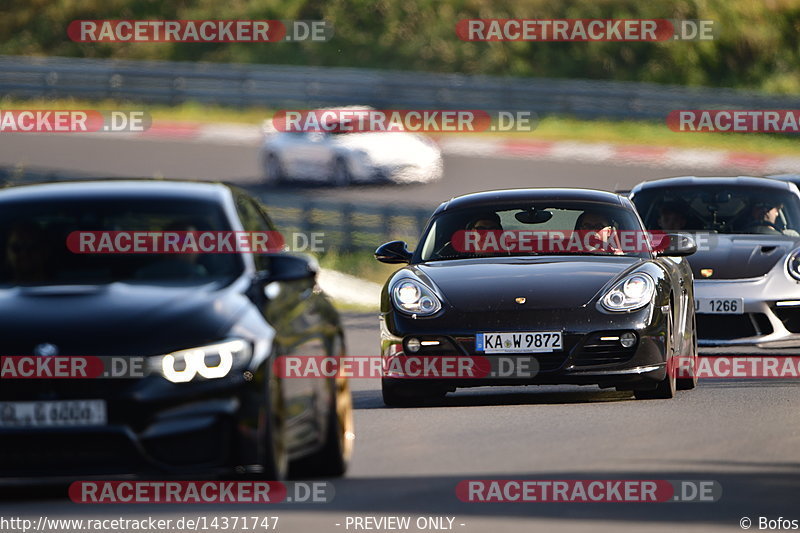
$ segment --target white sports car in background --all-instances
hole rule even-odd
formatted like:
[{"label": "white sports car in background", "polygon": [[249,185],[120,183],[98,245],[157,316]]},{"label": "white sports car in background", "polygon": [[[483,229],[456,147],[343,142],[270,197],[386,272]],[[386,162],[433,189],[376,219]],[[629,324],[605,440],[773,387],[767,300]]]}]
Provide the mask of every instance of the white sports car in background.
[{"label": "white sports car in background", "polygon": [[385,132],[357,132],[351,133],[329,132],[298,132],[276,131],[270,119],[264,123],[265,138],[261,150],[261,159],[265,182],[278,183],[293,180],[313,181],[345,186],[354,183],[379,182],[409,183],[434,181],[441,178],[443,170],[441,153],[437,145],[425,135],[403,131]]}]

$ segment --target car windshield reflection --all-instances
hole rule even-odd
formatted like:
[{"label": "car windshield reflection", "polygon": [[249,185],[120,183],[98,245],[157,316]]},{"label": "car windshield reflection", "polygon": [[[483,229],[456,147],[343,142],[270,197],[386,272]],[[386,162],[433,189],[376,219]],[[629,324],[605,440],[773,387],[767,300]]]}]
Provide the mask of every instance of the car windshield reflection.
[{"label": "car windshield reflection", "polygon": [[668,189],[662,188],[643,190],[635,196],[634,201],[648,229],[668,231],[713,232],[725,234],[744,234],[800,237],[800,202],[792,192],[772,188],[701,186],[679,187],[672,186]]},{"label": "car windshield reflection", "polygon": [[496,256],[568,255],[602,255],[648,257],[652,250],[652,238],[644,231],[637,217],[629,209],[583,202],[561,203],[557,202],[544,205],[505,205],[489,208],[477,207],[444,212],[435,219],[421,241],[419,256],[421,261],[434,261]]},{"label": "car windshield reflection", "polygon": [[240,256],[230,253],[76,253],[68,244],[69,237],[76,232],[170,232],[177,234],[201,231],[227,231],[231,229],[217,205],[200,201],[144,200],[104,201],[60,201],[6,204],[0,214],[0,248],[3,252],[0,285],[106,284],[114,282],[195,285],[235,278],[242,272],[243,267]]}]

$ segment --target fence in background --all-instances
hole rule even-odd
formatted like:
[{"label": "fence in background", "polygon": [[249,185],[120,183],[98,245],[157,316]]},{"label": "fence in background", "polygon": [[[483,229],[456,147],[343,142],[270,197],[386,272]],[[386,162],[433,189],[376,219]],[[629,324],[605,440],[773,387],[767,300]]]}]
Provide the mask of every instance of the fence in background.
[{"label": "fence in background", "polygon": [[671,110],[682,109],[736,108],[741,109],[800,108],[800,98],[775,96],[728,89],[694,88],[647,83],[500,77],[345,68],[150,61],[130,61],[49,57],[0,56],[0,96],[102,99],[118,99],[171,105],[189,101],[244,107],[253,105],[280,108],[308,108],[343,105],[371,105],[378,108],[463,109],[533,111],[540,115],[557,114],[582,118],[639,119],[664,119]]},{"label": "fence in background", "polygon": [[322,242],[325,249],[335,249],[346,252],[367,250],[374,251],[377,246],[390,240],[405,240],[413,245],[418,239],[431,212],[427,209],[389,205],[369,205],[327,200],[319,201],[303,197],[283,198],[279,200],[270,194],[259,195],[266,206],[271,217],[286,235],[288,241],[292,232],[308,235],[316,233],[324,234]]},{"label": "fence in background", "polygon": [[[115,99],[172,105],[192,101],[242,107],[257,105],[278,108],[307,108],[355,104],[386,108],[521,110],[586,118],[635,119],[663,119],[671,110],[727,108],[752,109],[800,109],[800,98],[775,96],[725,89],[693,88],[642,83],[475,76],[343,68],[144,61],[42,57],[0,56],[0,97],[45,98]],[[262,195],[276,222],[286,231],[325,232],[325,246],[347,251],[374,249],[379,243],[396,238],[415,241],[430,211],[424,209],[312,200],[306,195],[277,194]],[[34,172],[0,168],[0,182],[51,181],[66,178],[58,172]]]},{"label": "fence in background", "polygon": [[[331,200],[317,200],[305,195],[290,194],[283,191],[264,191],[263,186],[249,190],[267,206],[268,213],[285,236],[289,247],[302,249],[310,244],[310,234],[322,233],[321,245],[325,251],[336,250],[340,252],[373,251],[382,243],[396,239],[405,240],[413,245],[419,237],[430,214],[431,209],[386,205],[371,205]],[[88,179],[93,177],[85,175],[46,171],[0,167],[0,186],[9,186],[36,183]],[[291,241],[293,233],[302,234],[295,243]]]}]

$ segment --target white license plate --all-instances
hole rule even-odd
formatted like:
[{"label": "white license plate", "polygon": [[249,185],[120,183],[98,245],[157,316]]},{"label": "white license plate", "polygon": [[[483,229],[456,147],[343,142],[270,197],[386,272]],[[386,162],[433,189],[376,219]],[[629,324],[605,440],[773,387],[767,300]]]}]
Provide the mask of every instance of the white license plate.
[{"label": "white license plate", "polygon": [[98,425],[105,425],[107,421],[106,401],[102,400],[71,400],[67,401],[6,402],[0,402],[0,427],[8,428],[31,427],[68,427]]},{"label": "white license plate", "polygon": [[562,332],[556,331],[546,332],[525,332],[503,333],[480,333],[476,335],[476,351],[488,354],[509,353],[527,353],[550,352],[562,350]]},{"label": "white license plate", "polygon": [[743,314],[743,298],[700,298],[695,300],[696,313],[709,314]]}]

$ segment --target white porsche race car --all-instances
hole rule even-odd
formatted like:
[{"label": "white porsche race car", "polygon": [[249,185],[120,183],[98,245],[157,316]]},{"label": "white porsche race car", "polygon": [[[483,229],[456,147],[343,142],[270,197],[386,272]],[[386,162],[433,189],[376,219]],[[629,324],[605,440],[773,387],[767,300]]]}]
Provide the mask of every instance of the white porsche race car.
[{"label": "white porsche race car", "polygon": [[399,183],[431,182],[441,178],[443,169],[441,152],[436,144],[424,135],[404,131],[378,132],[323,132],[319,131],[301,132],[279,131],[272,125],[272,121],[266,121],[264,127],[265,136],[261,149],[261,159],[264,178],[267,183],[278,183],[296,180],[320,182],[340,186],[370,182]]}]

